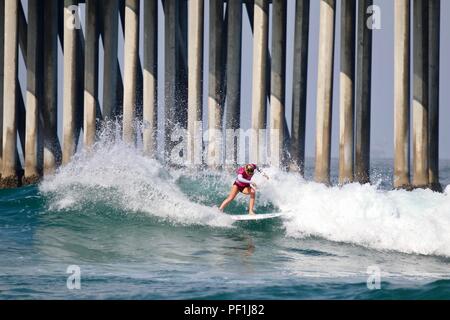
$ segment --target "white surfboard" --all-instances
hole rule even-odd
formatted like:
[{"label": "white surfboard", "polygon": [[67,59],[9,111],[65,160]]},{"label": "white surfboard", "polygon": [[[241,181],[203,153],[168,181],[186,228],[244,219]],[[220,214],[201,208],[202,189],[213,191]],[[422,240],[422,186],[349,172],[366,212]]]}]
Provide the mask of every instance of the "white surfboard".
[{"label": "white surfboard", "polygon": [[230,215],[230,216],[233,220],[240,221],[248,221],[259,220],[270,219],[279,217],[283,215],[283,213],[269,213],[267,214],[259,214],[251,215],[247,214],[241,215]]}]

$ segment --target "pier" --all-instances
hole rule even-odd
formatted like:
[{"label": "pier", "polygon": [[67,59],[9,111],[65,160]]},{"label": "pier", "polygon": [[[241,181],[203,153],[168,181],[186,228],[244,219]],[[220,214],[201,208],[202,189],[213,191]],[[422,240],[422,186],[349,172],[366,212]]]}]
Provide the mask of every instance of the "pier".
[{"label": "pier", "polygon": [[[170,165],[193,167],[225,168],[247,161],[279,167],[300,175],[305,175],[305,146],[306,140],[308,87],[316,86],[315,152],[314,181],[330,185],[332,118],[339,118],[339,184],[370,183],[371,115],[373,53],[373,0],[320,0],[320,15],[311,17],[310,0],[295,0],[295,22],[289,26],[286,0],[25,0],[12,0],[0,0],[0,188],[12,188],[35,183],[71,161],[78,149],[92,150],[98,138],[99,127],[110,121],[120,122],[123,141],[131,146],[142,141],[142,153]],[[393,54],[394,96],[392,107],[394,141],[393,186],[400,189],[428,188],[442,192],[439,180],[439,100],[441,0],[394,0],[392,7],[395,21],[392,32],[395,38]],[[252,35],[251,68],[252,72],[251,97],[250,128],[243,131],[240,120],[243,114],[242,95],[243,23],[250,23]],[[310,23],[312,19],[319,20],[317,83],[308,83],[308,53],[311,48]],[[292,80],[292,107],[288,113],[286,94],[288,75]],[[26,70],[26,84],[19,82],[19,57],[24,59]],[[164,64],[158,64],[161,52],[157,39],[164,39]],[[294,35],[292,52],[288,52],[287,35],[289,31]],[[339,113],[333,114],[333,95],[338,95]],[[333,90],[335,68],[339,73],[339,88]],[[286,68],[288,57],[293,57],[293,69]],[[64,69],[63,81],[58,81],[58,68]],[[58,46],[63,50],[63,61],[58,61]],[[63,98],[58,107],[58,94],[62,85]],[[158,115],[158,104],[163,106],[163,120]],[[159,85],[158,72],[164,74],[163,85]],[[164,101],[158,101],[158,91],[164,92]],[[163,19],[164,30],[160,30],[158,19]],[[58,121],[58,110],[63,110],[62,121]],[[340,52],[340,62],[335,62],[336,52]],[[99,58],[103,64],[103,73],[99,71]],[[158,14],[158,6],[162,6],[164,15]],[[335,42],[338,30],[340,42]],[[123,61],[118,60],[122,49]],[[207,91],[202,85],[207,80]],[[58,138],[58,127],[63,133]]]}]

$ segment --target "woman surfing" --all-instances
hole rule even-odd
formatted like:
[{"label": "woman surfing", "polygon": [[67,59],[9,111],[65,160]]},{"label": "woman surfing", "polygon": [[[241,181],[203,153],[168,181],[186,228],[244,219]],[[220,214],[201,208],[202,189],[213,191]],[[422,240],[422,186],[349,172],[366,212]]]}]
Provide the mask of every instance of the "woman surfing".
[{"label": "woman surfing", "polygon": [[269,179],[267,175],[262,172],[255,164],[246,164],[245,166],[241,167],[237,170],[237,177],[235,181],[232,186],[231,190],[228,197],[224,200],[219,209],[222,211],[231,203],[239,192],[250,196],[249,207],[249,215],[254,215],[255,214],[253,210],[255,202],[256,194],[256,183],[251,182],[255,170],[261,173],[267,179]]}]

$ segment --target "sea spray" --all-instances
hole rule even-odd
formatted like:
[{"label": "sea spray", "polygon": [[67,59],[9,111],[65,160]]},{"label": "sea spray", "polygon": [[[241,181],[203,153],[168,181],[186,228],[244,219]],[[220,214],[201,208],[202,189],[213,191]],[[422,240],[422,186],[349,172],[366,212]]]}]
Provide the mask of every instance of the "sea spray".
[{"label": "sea spray", "polygon": [[271,201],[282,210],[290,213],[284,224],[287,236],[299,238],[310,236],[320,237],[334,241],[351,243],[380,250],[392,250],[407,253],[450,256],[450,207],[449,188],[442,194],[433,192],[429,190],[417,190],[410,192],[402,190],[383,191],[376,185],[369,185],[349,184],[342,186],[329,187],[313,182],[307,182],[295,175],[271,169],[272,182],[264,191],[271,196]]},{"label": "sea spray", "polygon": [[40,185],[40,190],[49,200],[49,207],[54,210],[64,210],[94,202],[102,202],[117,206],[126,211],[146,213],[175,223],[186,224],[196,224],[227,227],[231,226],[232,220],[226,216],[219,213],[218,209],[204,206],[190,201],[179,189],[169,171],[164,168],[158,161],[143,156],[141,152],[134,147],[126,144],[118,139],[115,131],[109,127],[108,132],[101,132],[99,140],[90,152],[83,151],[77,154],[71,163],[59,169],[55,175],[46,178]]},{"label": "sea spray", "polygon": [[[283,221],[286,236],[294,238],[317,237],[333,241],[349,243],[374,249],[426,255],[450,256],[450,210],[449,187],[441,194],[426,190],[405,191],[401,190],[382,190],[380,181],[374,185],[351,184],[330,187],[305,180],[297,174],[284,172],[274,168],[267,168],[270,179],[266,180],[257,174],[254,179],[258,186],[256,211],[265,206],[287,213]],[[50,208],[57,210],[80,208],[91,203],[106,203],[127,212],[140,212],[176,223],[228,227],[232,226],[232,221],[218,212],[217,207],[229,191],[235,177],[234,172],[184,169],[166,169],[160,162],[143,156],[140,149],[122,143],[117,128],[102,131],[99,140],[91,152],[79,152],[71,163],[59,169],[56,175],[46,178],[40,186],[40,190],[48,200]],[[238,196],[236,202],[243,211],[248,201],[248,197]],[[190,180],[187,188],[181,188],[176,182],[184,178]]]}]

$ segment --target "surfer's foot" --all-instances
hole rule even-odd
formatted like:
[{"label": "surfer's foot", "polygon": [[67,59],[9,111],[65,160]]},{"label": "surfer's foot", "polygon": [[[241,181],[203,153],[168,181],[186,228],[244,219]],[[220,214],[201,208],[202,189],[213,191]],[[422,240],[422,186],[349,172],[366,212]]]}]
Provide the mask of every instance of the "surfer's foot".
[{"label": "surfer's foot", "polygon": [[255,212],[253,211],[249,211],[249,215],[255,215]]}]

